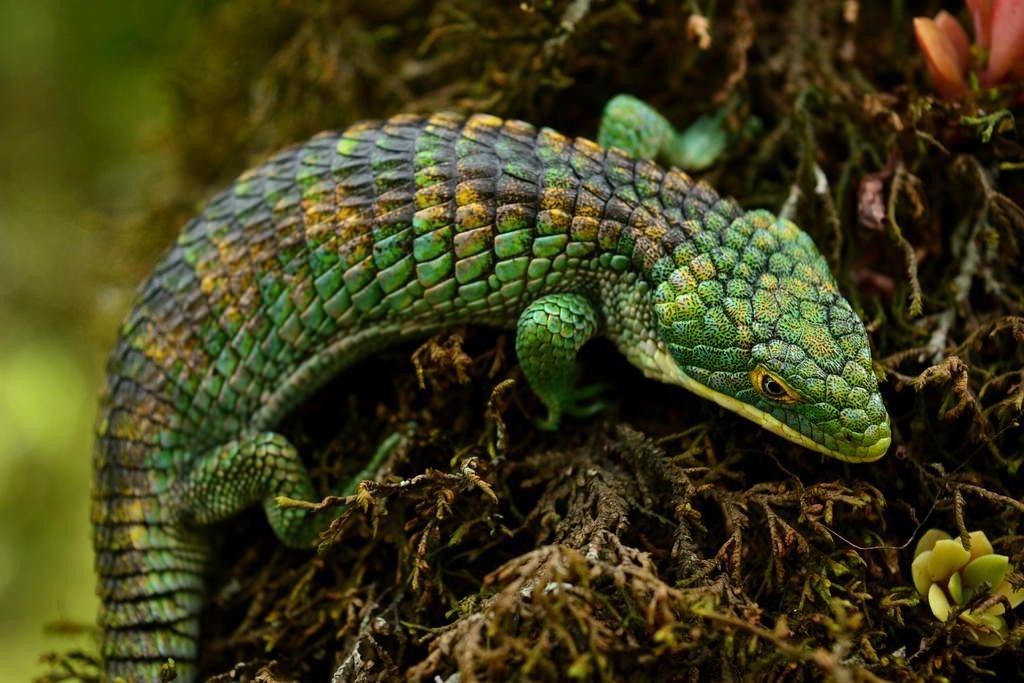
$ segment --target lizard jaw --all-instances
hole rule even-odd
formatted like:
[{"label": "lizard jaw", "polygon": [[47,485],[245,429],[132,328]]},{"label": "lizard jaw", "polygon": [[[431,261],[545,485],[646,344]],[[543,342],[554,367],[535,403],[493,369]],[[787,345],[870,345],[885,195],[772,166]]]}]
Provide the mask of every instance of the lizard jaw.
[{"label": "lizard jaw", "polygon": [[664,382],[681,386],[702,397],[743,416],[769,431],[809,449],[843,461],[857,463],[870,462],[880,459],[887,451],[891,442],[891,435],[887,435],[869,446],[860,446],[847,453],[837,451],[817,442],[782,422],[773,416],[749,404],[714,390],[698,382],[684,373],[678,366],[666,348],[659,344],[649,359],[653,362],[643,368],[646,375]]}]

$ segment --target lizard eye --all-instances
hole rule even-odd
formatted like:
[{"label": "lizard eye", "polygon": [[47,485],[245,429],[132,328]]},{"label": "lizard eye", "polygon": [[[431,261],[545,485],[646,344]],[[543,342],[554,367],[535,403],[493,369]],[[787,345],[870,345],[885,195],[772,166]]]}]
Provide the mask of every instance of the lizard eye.
[{"label": "lizard eye", "polygon": [[795,403],[801,400],[800,396],[780,379],[761,366],[757,366],[751,373],[752,384],[764,397],[776,402],[783,403]]},{"label": "lizard eye", "polygon": [[762,392],[767,396],[774,398],[780,398],[786,395],[785,389],[773,378],[767,374],[762,377],[761,384]]}]

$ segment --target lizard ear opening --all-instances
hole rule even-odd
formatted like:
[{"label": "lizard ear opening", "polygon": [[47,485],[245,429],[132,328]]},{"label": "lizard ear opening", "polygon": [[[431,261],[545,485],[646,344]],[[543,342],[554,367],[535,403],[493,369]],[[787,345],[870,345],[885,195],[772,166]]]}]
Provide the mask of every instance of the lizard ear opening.
[{"label": "lizard ear opening", "polygon": [[752,385],[765,398],[776,403],[791,404],[802,402],[802,397],[782,379],[759,364],[750,373]]}]

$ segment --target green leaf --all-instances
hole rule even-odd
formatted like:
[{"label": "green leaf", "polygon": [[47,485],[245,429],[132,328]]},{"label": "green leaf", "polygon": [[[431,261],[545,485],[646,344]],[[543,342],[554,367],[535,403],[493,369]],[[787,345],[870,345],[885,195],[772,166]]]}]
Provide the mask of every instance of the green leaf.
[{"label": "green leaf", "polygon": [[1014,591],[1009,582],[1004,580],[993,592],[1006,596],[1010,604],[1011,608],[1015,608],[1023,602],[1024,602],[1024,589]]},{"label": "green leaf", "polygon": [[915,547],[914,556],[916,558],[924,552],[932,550],[935,544],[939,540],[943,540],[952,538],[949,534],[941,530],[933,528],[925,532],[919,540]]},{"label": "green leaf", "polygon": [[946,582],[951,574],[965,566],[970,561],[970,554],[963,546],[959,540],[945,539],[936,542],[932,550],[929,564],[929,574],[932,581]]},{"label": "green leaf", "polygon": [[990,589],[1000,585],[1009,567],[1008,556],[995,554],[989,554],[978,558],[969,563],[964,571],[964,587],[973,593],[984,584],[988,585]]},{"label": "green leaf", "polygon": [[988,555],[994,552],[992,545],[983,531],[974,531],[969,533],[970,541],[970,554],[972,560],[984,555]]},{"label": "green leaf", "polygon": [[951,610],[950,604],[940,585],[933,583],[928,592],[928,601],[932,612],[940,621],[944,622],[948,620]]},{"label": "green leaf", "polygon": [[958,605],[962,605],[964,601],[964,597],[962,589],[962,582],[960,572],[954,572],[950,578],[948,584],[949,595],[952,597],[954,603]]},{"label": "green leaf", "polygon": [[916,556],[911,566],[911,571],[914,585],[920,596],[924,598],[927,594],[932,583],[929,570],[929,564],[931,557],[931,550],[926,550]]},{"label": "green leaf", "polygon": [[970,638],[981,645],[989,647],[997,647],[1002,645],[1008,634],[1007,624],[1004,618],[990,613],[978,614],[969,611],[961,614],[960,619],[968,625],[967,632]]}]

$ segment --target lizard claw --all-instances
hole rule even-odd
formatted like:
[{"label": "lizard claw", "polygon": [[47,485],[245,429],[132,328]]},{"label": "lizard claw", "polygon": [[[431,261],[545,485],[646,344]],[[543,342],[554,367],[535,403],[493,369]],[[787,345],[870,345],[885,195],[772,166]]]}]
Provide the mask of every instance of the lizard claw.
[{"label": "lizard claw", "polygon": [[596,383],[574,389],[570,392],[564,405],[556,407],[548,405],[548,414],[546,418],[535,421],[536,426],[543,431],[555,431],[559,426],[562,415],[566,414],[576,418],[586,418],[597,414],[611,405],[610,401],[595,397],[612,388],[612,383]]}]

